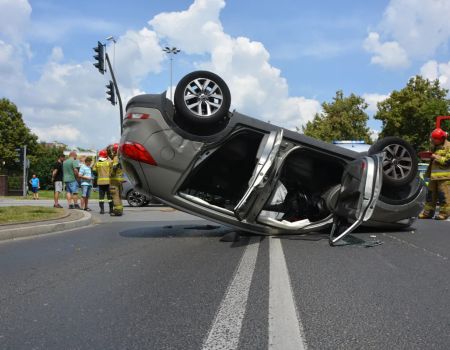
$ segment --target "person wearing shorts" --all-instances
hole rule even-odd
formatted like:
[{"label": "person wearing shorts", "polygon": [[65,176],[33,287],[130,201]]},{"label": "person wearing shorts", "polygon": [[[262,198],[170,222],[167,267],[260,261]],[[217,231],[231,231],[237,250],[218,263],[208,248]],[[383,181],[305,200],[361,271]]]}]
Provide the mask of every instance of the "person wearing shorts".
[{"label": "person wearing shorts", "polygon": [[60,154],[53,168],[52,175],[52,179],[54,186],[54,207],[57,208],[62,208],[62,207],[59,203],[59,196],[60,194],[63,190],[63,163],[65,158],[64,154]]},{"label": "person wearing shorts", "polygon": [[38,193],[40,186],[39,177],[38,179],[35,173],[34,175],[33,173],[32,178],[30,181],[31,186],[34,200],[38,200],[39,199],[39,195]]},{"label": "person wearing shorts", "polygon": [[88,203],[92,186],[92,172],[91,168],[92,158],[88,156],[85,160],[85,164],[82,164],[79,171],[79,177],[81,180],[82,197],[81,200],[81,208],[86,211],[90,211],[92,210],[88,207]]},{"label": "person wearing shorts", "polygon": [[78,195],[79,185],[77,180],[78,176],[78,166],[77,155],[75,151],[71,151],[67,160],[64,161],[63,166],[63,179],[65,186],[66,194],[67,202],[68,200],[69,209],[81,209],[78,203]]}]

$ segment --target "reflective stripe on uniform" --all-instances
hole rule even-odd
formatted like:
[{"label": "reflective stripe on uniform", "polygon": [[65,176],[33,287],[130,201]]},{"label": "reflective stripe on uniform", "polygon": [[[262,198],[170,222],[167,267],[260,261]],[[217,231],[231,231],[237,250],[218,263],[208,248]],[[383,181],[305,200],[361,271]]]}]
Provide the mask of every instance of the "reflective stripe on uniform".
[{"label": "reflective stripe on uniform", "polygon": [[444,180],[446,179],[450,179],[450,171],[446,170],[434,169],[432,169],[430,178],[433,180],[437,180],[440,179]]}]

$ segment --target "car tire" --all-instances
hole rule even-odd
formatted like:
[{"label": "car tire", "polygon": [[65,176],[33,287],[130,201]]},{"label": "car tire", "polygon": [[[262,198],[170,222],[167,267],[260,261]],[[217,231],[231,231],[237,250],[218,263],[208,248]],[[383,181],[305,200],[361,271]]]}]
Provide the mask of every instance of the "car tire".
[{"label": "car tire", "polygon": [[134,190],[130,190],[127,194],[126,198],[128,203],[131,207],[141,207],[146,205],[148,201],[147,197],[139,192]]},{"label": "car tire", "polygon": [[224,120],[228,115],[231,102],[231,98],[229,88],[222,78],[212,72],[206,71],[195,71],[183,77],[177,85],[174,96],[174,103],[177,114],[187,122],[199,126],[205,126],[214,124]]},{"label": "car tire", "polygon": [[368,154],[371,155],[382,152],[384,153],[383,164],[383,184],[394,187],[402,186],[411,182],[416,177],[418,169],[418,160],[414,148],[407,142],[397,137],[387,137],[378,141],[369,148]]}]

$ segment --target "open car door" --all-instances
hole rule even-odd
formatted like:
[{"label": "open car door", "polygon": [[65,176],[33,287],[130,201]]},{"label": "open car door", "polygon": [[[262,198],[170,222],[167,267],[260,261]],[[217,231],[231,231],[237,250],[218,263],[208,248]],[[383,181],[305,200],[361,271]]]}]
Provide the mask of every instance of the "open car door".
[{"label": "open car door", "polygon": [[[372,215],[381,190],[382,180],[382,168],[383,154],[376,154],[371,156],[366,156],[353,161],[347,165],[342,176],[340,192],[333,212],[334,214],[333,224],[329,239],[330,245],[333,245],[338,241],[350,233],[362,223],[370,219]],[[342,223],[346,221],[350,225],[346,228],[342,228]]]},{"label": "open car door", "polygon": [[235,216],[241,221],[246,219],[249,220],[254,220],[259,213],[260,209],[254,207],[258,204],[262,207],[267,199],[263,194],[270,196],[271,191],[265,191],[271,182],[270,180],[273,176],[275,172],[274,169],[275,162],[283,137],[283,130],[279,128],[279,130],[271,132],[263,137],[256,156],[258,160],[252,175],[249,181],[249,186],[246,192],[234,209]]}]

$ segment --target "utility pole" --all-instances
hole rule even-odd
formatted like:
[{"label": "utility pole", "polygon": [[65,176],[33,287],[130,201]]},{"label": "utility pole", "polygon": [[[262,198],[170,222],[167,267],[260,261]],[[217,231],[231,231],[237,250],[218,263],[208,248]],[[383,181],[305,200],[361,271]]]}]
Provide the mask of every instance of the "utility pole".
[{"label": "utility pole", "polygon": [[26,198],[27,194],[27,147],[25,144],[23,147],[23,197]]}]

